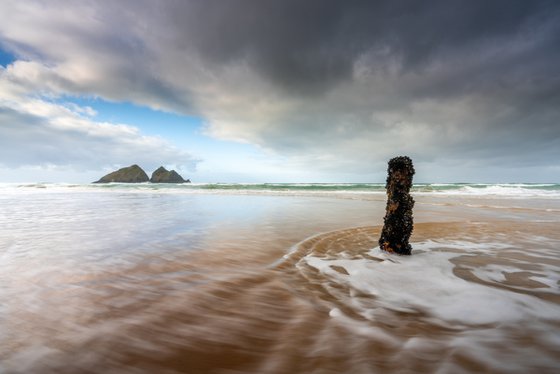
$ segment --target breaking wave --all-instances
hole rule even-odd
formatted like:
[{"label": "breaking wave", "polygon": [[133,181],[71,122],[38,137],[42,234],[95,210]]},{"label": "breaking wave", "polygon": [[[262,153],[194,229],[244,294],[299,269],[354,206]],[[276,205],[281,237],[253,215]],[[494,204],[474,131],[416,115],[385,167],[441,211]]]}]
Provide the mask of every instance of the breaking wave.
[{"label": "breaking wave", "polygon": [[[11,190],[40,190],[47,189],[51,192],[72,190],[95,191],[148,192],[169,193],[187,193],[254,194],[305,195],[385,195],[385,185],[381,183],[275,183],[253,184],[225,183],[204,183],[160,184],[144,183],[134,184],[114,183],[104,184],[61,184],[47,183],[13,184],[0,184],[0,191],[5,192]],[[506,197],[527,197],[560,198],[560,184],[514,183],[506,184],[438,183],[415,184],[412,189],[412,194],[431,195],[481,196]]]}]

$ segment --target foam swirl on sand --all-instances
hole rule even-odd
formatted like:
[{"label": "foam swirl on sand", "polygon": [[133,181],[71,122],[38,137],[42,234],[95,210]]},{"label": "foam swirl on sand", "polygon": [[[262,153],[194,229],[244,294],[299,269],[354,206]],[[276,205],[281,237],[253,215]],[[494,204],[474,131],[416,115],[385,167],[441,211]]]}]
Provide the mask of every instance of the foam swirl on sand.
[{"label": "foam swirl on sand", "polygon": [[333,232],[319,235],[302,242],[286,261],[295,265],[301,275],[323,302],[330,305],[330,316],[357,329],[375,331],[378,339],[386,341],[396,350],[390,362],[401,356],[403,362],[427,363],[430,357],[439,357],[440,367],[446,370],[467,369],[499,371],[550,370],[558,366],[558,327],[560,323],[560,261],[557,254],[558,240],[527,233],[545,229],[542,224],[537,228],[518,224],[493,222],[492,224],[421,224],[416,227],[413,257],[389,255],[375,247],[380,229],[366,227]]}]

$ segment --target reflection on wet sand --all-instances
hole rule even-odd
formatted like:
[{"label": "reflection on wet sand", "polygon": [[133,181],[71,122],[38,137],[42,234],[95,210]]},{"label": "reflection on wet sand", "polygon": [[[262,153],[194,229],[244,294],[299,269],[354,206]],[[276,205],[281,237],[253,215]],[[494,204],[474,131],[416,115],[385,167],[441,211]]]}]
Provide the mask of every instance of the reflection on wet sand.
[{"label": "reflection on wet sand", "polygon": [[[560,290],[560,261],[556,223],[536,223],[491,219],[416,224],[412,239],[413,255],[409,258],[385,255],[376,250],[380,227],[360,226],[369,212],[351,222],[356,228],[330,231],[341,224],[308,224],[273,221],[223,227],[195,243],[200,250],[176,252],[153,251],[86,271],[54,265],[49,272],[28,270],[42,265],[31,257],[1,276],[5,289],[13,291],[2,305],[3,335],[0,341],[0,360],[6,373],[176,373],[281,373],[462,372],[555,372],[560,366]],[[403,279],[401,292],[392,291],[383,280]],[[328,232],[312,236],[319,226]],[[382,211],[382,203],[374,208]]]}]

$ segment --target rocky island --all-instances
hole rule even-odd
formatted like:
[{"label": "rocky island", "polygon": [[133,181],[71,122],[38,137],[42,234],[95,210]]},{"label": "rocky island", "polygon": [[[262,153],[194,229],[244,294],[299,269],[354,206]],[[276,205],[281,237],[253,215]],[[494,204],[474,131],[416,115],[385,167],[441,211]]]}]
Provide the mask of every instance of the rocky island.
[{"label": "rocky island", "polygon": [[169,171],[162,166],[161,165],[158,169],[153,172],[150,182],[155,183],[190,183],[190,180],[184,180],[181,175],[180,175],[174,170]]},{"label": "rocky island", "polygon": [[148,176],[142,168],[135,164],[134,165],[127,167],[122,168],[116,171],[110,173],[104,176],[100,179],[93,183],[109,183],[113,182],[122,183],[137,183],[148,182],[149,180]]},{"label": "rocky island", "polygon": [[174,170],[168,171],[162,166],[153,172],[151,180],[142,168],[135,164],[131,166],[122,168],[116,171],[109,173],[93,183],[141,183],[145,182],[160,183],[190,183],[190,180],[185,180]]}]

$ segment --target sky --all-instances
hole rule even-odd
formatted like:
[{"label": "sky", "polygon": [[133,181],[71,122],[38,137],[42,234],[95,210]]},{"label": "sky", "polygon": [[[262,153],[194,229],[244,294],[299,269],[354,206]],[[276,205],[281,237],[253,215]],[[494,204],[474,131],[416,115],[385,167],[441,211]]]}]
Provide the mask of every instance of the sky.
[{"label": "sky", "polygon": [[412,1],[250,0],[160,1],[138,0],[106,1],[0,1],[0,182],[53,182],[86,183],[120,167],[138,163],[149,174],[160,165],[175,169],[194,182],[384,182],[388,159],[408,154],[416,166],[416,182],[560,182],[560,1],[468,0]]}]

